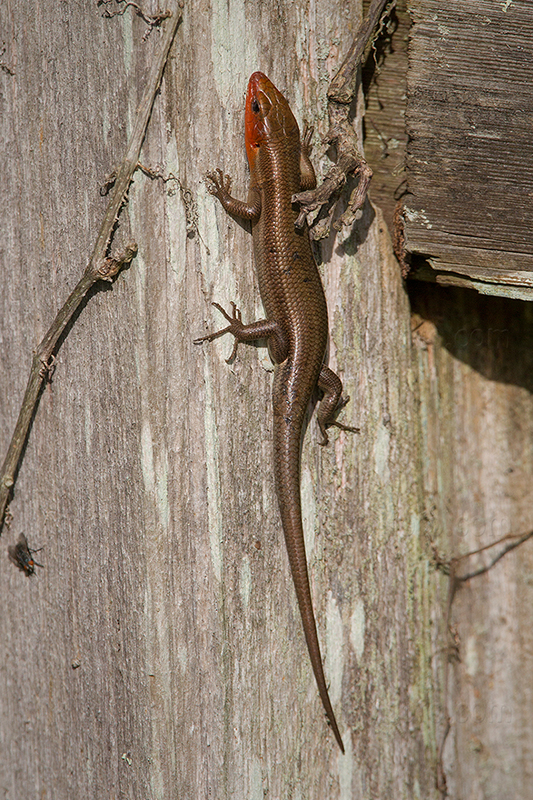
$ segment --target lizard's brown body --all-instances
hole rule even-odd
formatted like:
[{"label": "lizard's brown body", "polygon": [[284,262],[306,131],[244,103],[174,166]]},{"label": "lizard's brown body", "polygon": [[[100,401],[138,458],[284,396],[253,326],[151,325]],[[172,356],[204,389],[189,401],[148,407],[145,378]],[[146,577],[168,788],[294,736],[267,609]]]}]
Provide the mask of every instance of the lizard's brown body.
[{"label": "lizard's brown body", "polygon": [[309,584],[302,521],[300,490],[300,445],[306,410],[317,385],[324,393],[318,412],[318,420],[323,437],[323,445],[327,443],[326,427],[333,424],[346,429],[334,420],[336,411],[343,405],[341,380],[324,364],[328,335],[327,306],[321,281],[311,248],[307,228],[296,230],[295,223],[298,213],[291,201],[292,196],[315,185],[316,179],[309,157],[308,136],[301,143],[298,125],[286,100],[265,75],[254,72],[249,81],[246,108],[246,146],[251,174],[248,202],[244,203],[230,196],[230,180],[220,172],[209,175],[209,188],[229,213],[251,220],[254,246],[255,262],[266,319],[244,326],[239,312],[233,305],[233,316],[229,315],[217,304],[229,323],[228,327],[196,341],[211,340],[222,333],[231,332],[235,337],[234,355],[239,342],[248,342],[260,338],[267,338],[271,356],[276,365],[273,389],[274,471],[276,488],[288,555],[308,648],[321,699],[338,744],[345,751],[329,697],[325,681]]}]

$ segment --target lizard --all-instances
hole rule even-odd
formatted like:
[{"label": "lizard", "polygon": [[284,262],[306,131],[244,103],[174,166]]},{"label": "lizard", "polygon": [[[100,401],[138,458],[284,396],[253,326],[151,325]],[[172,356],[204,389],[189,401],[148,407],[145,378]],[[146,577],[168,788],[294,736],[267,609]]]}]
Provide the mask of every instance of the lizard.
[{"label": "lizard", "polygon": [[296,230],[295,223],[298,213],[292,197],[299,192],[316,187],[316,177],[310,158],[312,130],[306,129],[302,138],[296,120],[286,99],[263,72],[254,72],[249,79],[245,112],[245,142],[250,171],[250,183],[247,203],[231,197],[231,178],[219,169],[206,175],[207,190],[217,198],[228,213],[251,222],[256,270],[266,318],[247,325],[243,324],[241,312],[233,302],[231,315],[217,303],[213,303],[229,323],[226,328],[196,339],[195,343],[210,341],[226,333],[234,335],[234,346],[228,362],[235,358],[239,344],[265,338],[275,367],[272,396],[273,414],[273,458],[275,486],[291,571],[311,662],[323,707],[340,749],[344,754],[344,745],[330,700],[323,669],[309,582],[302,521],[300,486],[300,447],[308,404],[317,386],[324,393],[316,415],[324,446],[329,442],[326,428],[332,425],[354,433],[359,430],[339,423],[335,416],[350,398],[342,399],[342,381],[325,363],[328,334],[328,312],[322,283],[312,251],[307,226]]}]

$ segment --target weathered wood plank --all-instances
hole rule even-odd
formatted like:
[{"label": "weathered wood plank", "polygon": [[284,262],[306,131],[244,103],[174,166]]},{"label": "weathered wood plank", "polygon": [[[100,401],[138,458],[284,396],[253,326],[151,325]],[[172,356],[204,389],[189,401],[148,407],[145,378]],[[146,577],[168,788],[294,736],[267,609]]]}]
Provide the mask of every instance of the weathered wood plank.
[{"label": "weathered wood plank", "polygon": [[[430,550],[434,544],[442,557],[458,556],[486,546],[510,534],[521,534],[533,530],[533,306],[529,303],[497,297],[485,297],[461,288],[445,288],[412,281],[409,287],[413,313],[414,357],[418,364],[423,462],[421,474],[427,504],[423,530]],[[450,798],[505,798],[527,800],[531,797],[533,753],[533,631],[530,620],[533,600],[533,538],[498,562],[490,571],[461,585],[451,608],[449,650],[442,637],[434,656],[442,664],[449,660],[448,696],[441,698],[452,726],[444,746],[443,763]],[[489,562],[499,546],[457,564],[458,574],[464,574]],[[443,590],[448,578],[442,575]]]},{"label": "weathered wood plank", "polygon": [[[357,437],[333,433],[331,448],[318,448],[314,421],[305,440],[302,479],[310,572],[330,691],[349,753],[344,759],[328,731],[308,661],[281,532],[271,469],[270,363],[264,348],[243,348],[231,368],[224,361],[231,345],[226,340],[195,348],[193,339],[219,322],[210,301],[237,302],[246,321],[262,316],[248,230],[227,217],[204,188],[204,171],[217,165],[233,175],[236,195],[245,196],[248,181],[243,138],[243,97],[250,72],[262,68],[287,95],[299,120],[307,117],[324,135],[327,85],[359,23],[358,9],[344,3],[193,3],[188,4],[143,147],[142,161],[178,175],[186,197],[138,172],[114,244],[135,236],[139,255],[110,289],[92,294],[59,352],[54,379],[42,394],[11,505],[12,527],[2,536],[0,642],[0,785],[6,800],[175,800],[302,797],[308,799],[386,796],[434,796],[438,669],[433,670],[431,615],[438,614],[438,589],[418,535],[423,503],[418,481],[419,441],[410,348],[409,309],[382,217],[368,206],[354,230],[324,248],[324,273],[331,320],[330,364],[341,373],[351,400],[344,417],[362,428]],[[6,55],[16,74],[0,72],[2,175],[0,183],[2,376],[0,384],[0,447],[5,451],[25,386],[34,343],[39,341],[88,260],[106,203],[98,188],[121,156],[159,37],[155,30],[143,44],[144,25],[135,15],[103,20],[96,4],[21,2],[0,4]],[[23,529],[46,567],[29,580],[8,561],[6,549]],[[196,216],[200,236],[188,235],[184,199]]]},{"label": "weathered wood plank", "polygon": [[[498,0],[451,0],[438,4],[425,0],[411,0],[409,7],[413,20],[409,51],[407,125],[409,135],[407,171],[409,193],[405,201],[405,230],[407,251],[427,257],[434,270],[450,270],[471,277],[492,281],[496,272],[501,284],[531,285],[533,269],[533,243],[529,232],[533,208],[533,105],[530,87],[533,81],[533,17],[530,3],[524,0],[503,3]],[[507,273],[525,273],[517,278]]]},{"label": "weathered wood plank", "polygon": [[406,0],[399,0],[381,27],[381,34],[371,50],[362,72],[363,87],[365,95],[364,136],[365,157],[373,170],[369,193],[373,202],[380,206],[389,229],[393,229],[394,211],[405,180],[405,167],[407,140],[405,117],[407,82],[408,39],[411,21],[406,9]]},{"label": "weathered wood plank", "polygon": [[[140,255],[110,289],[91,296],[60,351],[54,381],[43,391],[12,503],[13,523],[1,538],[0,579],[4,601],[0,621],[0,785],[6,800],[301,798],[312,800],[381,797],[435,798],[436,751],[444,720],[442,691],[446,580],[433,569],[431,543],[450,553],[532,523],[531,306],[472,299],[454,289],[410,288],[415,317],[414,347],[409,330],[409,309],[380,211],[367,206],[353,230],[324,246],[324,275],[331,320],[330,364],[340,371],[352,400],[344,416],[362,428],[358,438],[334,433],[330,449],[318,448],[313,422],[305,439],[302,478],[309,564],[330,690],[349,749],[342,759],[325,724],[306,652],[283,544],[271,472],[270,367],[264,348],[244,348],[232,368],[224,363],[228,342],[195,349],[192,339],[217,322],[209,303],[236,300],[246,321],[262,315],[252,264],[249,232],[224,215],[202,185],[204,170],[218,165],[233,174],[236,194],[246,192],[242,110],[247,75],[261,67],[286,92],[299,119],[307,117],[324,133],[325,88],[358,21],[344,2],[311,7],[289,1],[274,3],[189,4],[144,144],[143,162],[175,173],[195,203],[200,236],[189,236],[182,196],[138,173],[120,223],[118,237],[136,236]],[[0,342],[0,445],[5,451],[28,374],[31,351],[87,262],[105,205],[97,189],[122,154],[158,35],[141,44],[144,26],[136,16],[103,21],[95,4],[56,5],[23,1],[0,5],[12,75],[0,71],[3,179],[0,183]],[[448,782],[457,794],[529,800],[531,753],[531,555],[524,551],[460,595],[453,616],[465,655],[446,700],[455,724],[444,756]],[[29,580],[8,561],[6,548],[23,529],[46,567]]]}]

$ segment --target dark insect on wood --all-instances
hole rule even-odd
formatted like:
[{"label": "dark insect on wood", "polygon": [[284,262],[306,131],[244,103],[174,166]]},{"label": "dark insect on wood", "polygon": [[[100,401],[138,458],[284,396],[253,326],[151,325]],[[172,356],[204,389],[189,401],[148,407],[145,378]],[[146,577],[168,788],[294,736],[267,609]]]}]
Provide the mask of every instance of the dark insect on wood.
[{"label": "dark insect on wood", "polygon": [[39,548],[36,550],[30,550],[25,534],[21,533],[15,545],[8,546],[8,551],[9,559],[22,571],[29,577],[35,572],[35,566],[43,567],[44,566],[34,561],[33,557],[33,553],[38,552],[44,548]]}]

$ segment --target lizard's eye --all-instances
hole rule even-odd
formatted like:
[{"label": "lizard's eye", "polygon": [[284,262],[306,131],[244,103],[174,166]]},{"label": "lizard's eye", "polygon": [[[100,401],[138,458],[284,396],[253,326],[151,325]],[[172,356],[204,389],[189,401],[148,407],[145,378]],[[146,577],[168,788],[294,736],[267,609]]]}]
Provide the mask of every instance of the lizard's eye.
[{"label": "lizard's eye", "polygon": [[254,114],[259,114],[260,112],[260,106],[256,98],[254,98],[251,105],[252,110]]}]

